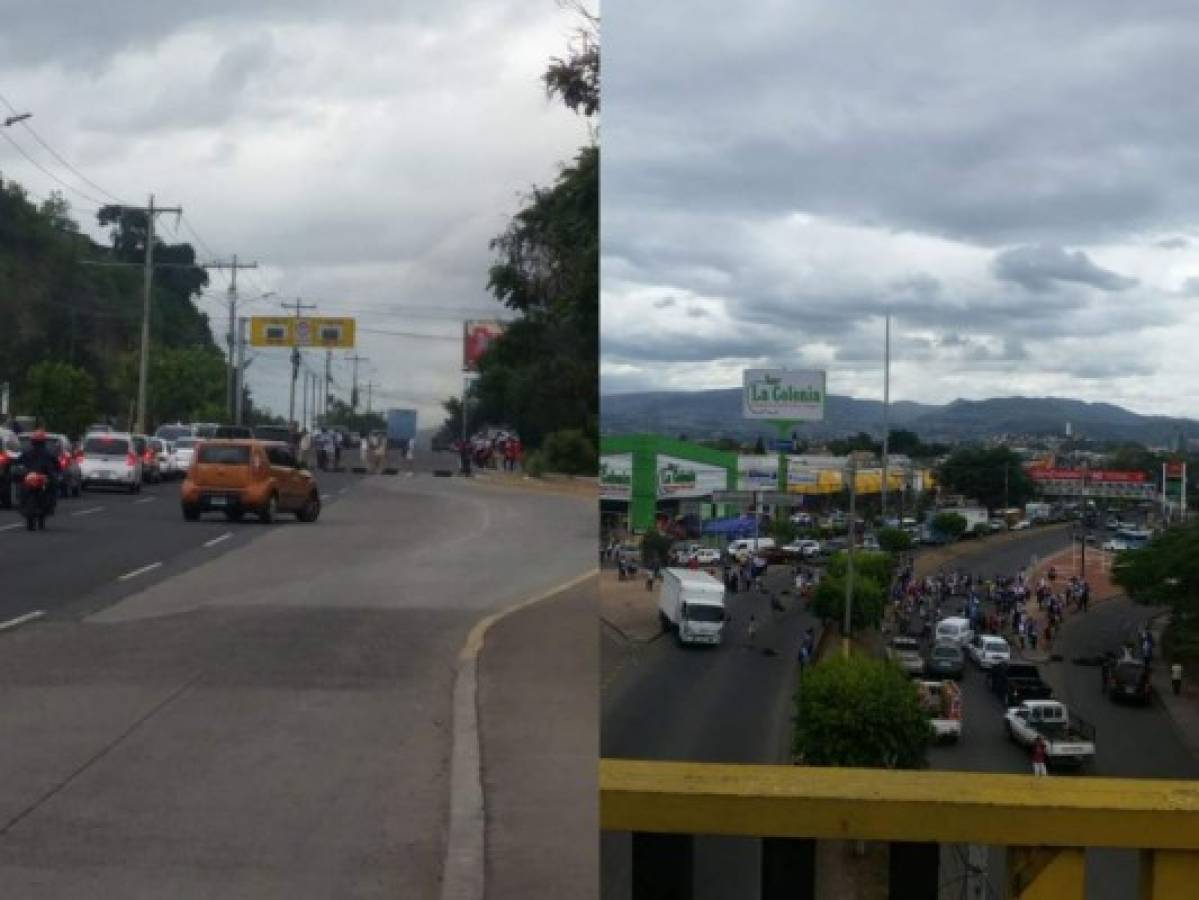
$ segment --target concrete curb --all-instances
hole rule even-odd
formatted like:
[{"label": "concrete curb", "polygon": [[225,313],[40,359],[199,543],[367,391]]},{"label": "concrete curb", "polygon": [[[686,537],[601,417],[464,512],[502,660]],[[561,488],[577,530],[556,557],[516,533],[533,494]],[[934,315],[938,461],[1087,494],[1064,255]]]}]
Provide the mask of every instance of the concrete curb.
[{"label": "concrete curb", "polygon": [[453,720],[450,783],[449,826],[442,872],[441,900],[483,900],[485,893],[486,850],[485,843],[486,826],[478,704],[478,659],[488,631],[495,624],[508,616],[563,593],[598,575],[599,569],[592,569],[539,595],[526,599],[481,620],[472,628],[458,656],[453,696]]}]

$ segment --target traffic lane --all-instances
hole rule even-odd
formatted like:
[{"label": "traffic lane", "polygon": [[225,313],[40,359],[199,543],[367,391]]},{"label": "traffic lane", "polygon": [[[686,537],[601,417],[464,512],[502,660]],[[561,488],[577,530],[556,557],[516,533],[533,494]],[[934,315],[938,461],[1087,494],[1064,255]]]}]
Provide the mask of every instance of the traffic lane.
[{"label": "traffic lane", "polygon": [[[437,896],[443,850],[454,664],[462,642],[481,614],[548,585],[562,567],[590,568],[595,544],[594,505],[510,491],[488,492],[440,479],[395,479],[353,492],[353,503],[336,503],[316,528],[270,529],[257,543],[156,585],[84,622],[54,622],[15,632],[0,658],[0,733],[21,737],[0,742],[0,812],[12,827],[0,826],[0,880],[10,892],[61,896]],[[547,547],[555,563],[539,565]]]},{"label": "traffic lane", "polygon": [[[671,634],[631,649],[605,630],[600,657],[617,670],[605,672],[601,701],[601,754],[610,757],[737,763],[780,763],[789,759],[790,729],[799,648],[806,629],[816,622],[788,596],[786,613],[773,613],[768,595],[751,592],[732,595],[727,600],[733,620],[726,625],[725,642],[716,647],[684,647]],[[760,843],[754,839],[701,836],[696,841],[695,878],[697,900],[713,900],[757,894],[760,875]],[[626,900],[630,896],[631,840],[627,834],[603,834],[601,840],[601,892],[605,900]],[[749,648],[746,627],[751,613],[759,624],[753,648]]]},{"label": "traffic lane", "polygon": [[[40,609],[48,615],[75,615],[80,610],[88,612],[177,572],[176,563],[183,556],[190,565],[258,538],[270,530],[251,520],[232,524],[220,516],[206,516],[196,523],[183,521],[178,503],[178,482],[145,487],[141,495],[98,493],[60,505],[45,531],[31,534],[19,529],[0,534],[0,571],[4,572],[6,588],[0,596],[0,623]],[[357,481],[351,476],[330,474],[319,480],[326,503],[334,502]],[[289,525],[285,517],[278,525]]]},{"label": "traffic lane", "polygon": [[1199,762],[1188,749],[1168,714],[1158,701],[1142,706],[1111,701],[1101,690],[1101,673],[1098,667],[1073,664],[1072,659],[1097,655],[1115,649],[1142,629],[1160,609],[1136,604],[1122,598],[1093,604],[1088,613],[1070,617],[1062,632],[1059,650],[1064,659],[1050,668],[1053,687],[1061,699],[1081,716],[1094,724],[1097,732],[1097,773],[1116,777],[1199,778]]},{"label": "traffic lane", "polygon": [[993,578],[996,574],[1011,575],[1027,569],[1035,562],[1070,546],[1069,533],[1060,530],[1046,531],[1031,530],[1018,539],[996,542],[989,541],[985,538],[977,544],[977,552],[966,557],[947,561],[942,568],[948,571],[964,571],[985,578]]}]

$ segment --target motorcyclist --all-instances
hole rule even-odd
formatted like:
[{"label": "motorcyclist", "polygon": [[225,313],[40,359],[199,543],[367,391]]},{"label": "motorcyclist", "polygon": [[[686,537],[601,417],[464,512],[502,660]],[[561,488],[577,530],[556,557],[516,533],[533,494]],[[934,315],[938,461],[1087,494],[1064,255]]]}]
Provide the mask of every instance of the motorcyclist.
[{"label": "motorcyclist", "polygon": [[45,476],[47,481],[43,496],[43,511],[49,512],[53,510],[58,492],[58,480],[60,473],[59,461],[47,445],[47,436],[45,431],[39,428],[30,435],[30,447],[17,458],[16,465],[24,474],[39,473]]},{"label": "motorcyclist", "polygon": [[51,487],[56,483],[60,472],[59,461],[47,446],[47,433],[42,429],[37,429],[30,435],[30,448],[22,452],[16,463],[27,473],[38,472],[45,475],[51,482]]}]

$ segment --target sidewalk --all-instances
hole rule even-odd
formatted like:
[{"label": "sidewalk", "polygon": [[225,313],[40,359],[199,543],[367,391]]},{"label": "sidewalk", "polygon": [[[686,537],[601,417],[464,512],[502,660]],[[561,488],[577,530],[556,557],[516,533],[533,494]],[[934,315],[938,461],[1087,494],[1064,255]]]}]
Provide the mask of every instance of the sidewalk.
[{"label": "sidewalk", "polygon": [[[1199,676],[1199,672],[1184,672],[1181,695],[1175,697],[1169,678],[1169,660],[1157,659],[1154,663],[1151,676],[1153,689],[1166,711],[1173,721],[1184,743],[1195,757],[1199,760]],[[1162,636],[1169,619],[1169,613],[1154,617],[1149,625],[1156,646],[1162,647]]]},{"label": "sidewalk", "polygon": [[478,703],[486,816],[486,900],[520,900],[537,897],[595,898],[599,893],[597,763],[599,743],[598,578],[501,620],[488,632],[480,658]]}]

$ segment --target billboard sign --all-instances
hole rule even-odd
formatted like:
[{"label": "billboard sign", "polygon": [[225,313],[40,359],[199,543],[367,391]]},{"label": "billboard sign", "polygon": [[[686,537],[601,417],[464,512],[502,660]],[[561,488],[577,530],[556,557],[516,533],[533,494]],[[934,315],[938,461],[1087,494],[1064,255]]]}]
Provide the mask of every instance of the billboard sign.
[{"label": "billboard sign", "polygon": [[742,490],[778,490],[778,472],[779,462],[776,456],[739,456],[737,461],[738,467],[738,487]]},{"label": "billboard sign", "polygon": [[250,318],[250,345],[257,347],[291,347],[339,349],[351,349],[355,347],[356,323],[354,318],[342,317],[316,317],[256,316]]},{"label": "billboard sign", "polygon": [[1144,483],[1147,479],[1146,474],[1142,471],[1098,470],[1093,470],[1088,473],[1088,480],[1097,483]]},{"label": "billboard sign", "polygon": [[1178,461],[1173,461],[1165,463],[1165,473],[1167,478],[1180,478],[1184,477],[1185,469],[1185,463]]},{"label": "billboard sign", "polygon": [[749,419],[785,421],[824,421],[826,373],[822,371],[804,371],[780,369],[748,369],[743,371],[743,417]]},{"label": "billboard sign", "polygon": [[464,322],[463,371],[477,372],[479,361],[497,339],[503,334],[505,327],[503,322],[496,320],[469,320]]},{"label": "billboard sign", "polygon": [[727,470],[723,467],[710,465],[672,456],[657,455],[658,487],[658,498],[702,497],[711,495],[713,491],[726,489],[728,480]]},{"label": "billboard sign", "polygon": [[1073,480],[1082,481],[1087,473],[1083,470],[1079,470],[1048,468],[1033,468],[1026,470],[1029,477],[1036,481],[1054,481]]},{"label": "billboard sign", "polygon": [[599,459],[599,482],[601,499],[612,499],[627,500],[631,497],[633,458],[631,453],[602,455]]}]

